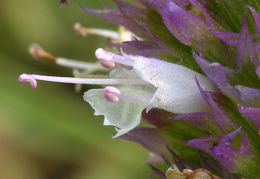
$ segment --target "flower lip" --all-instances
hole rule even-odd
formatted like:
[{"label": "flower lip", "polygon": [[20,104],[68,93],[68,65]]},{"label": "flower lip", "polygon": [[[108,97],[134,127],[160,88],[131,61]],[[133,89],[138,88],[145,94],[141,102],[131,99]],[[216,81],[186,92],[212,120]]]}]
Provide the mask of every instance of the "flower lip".
[{"label": "flower lip", "polygon": [[23,75],[20,75],[18,79],[20,83],[21,82],[22,83],[29,82],[32,89],[38,88],[37,87],[37,82],[35,78],[31,75],[25,74],[21,74]]}]

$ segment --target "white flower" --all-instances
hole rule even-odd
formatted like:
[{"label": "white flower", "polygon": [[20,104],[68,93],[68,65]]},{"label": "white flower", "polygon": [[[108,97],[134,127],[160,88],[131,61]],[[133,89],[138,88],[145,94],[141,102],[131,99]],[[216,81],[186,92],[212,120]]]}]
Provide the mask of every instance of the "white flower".
[{"label": "white flower", "polygon": [[118,133],[113,137],[117,137],[128,132],[137,126],[141,120],[141,113],[145,108],[147,113],[151,108],[159,108],[174,113],[203,112],[210,111],[210,109],[203,99],[197,86],[195,78],[197,78],[203,90],[216,91],[211,81],[204,76],[192,70],[177,64],[170,63],[153,58],[148,58],[140,56],[118,55],[101,49],[96,50],[96,56],[104,67],[109,68],[114,68],[118,64],[123,65],[114,69],[110,72],[109,78],[105,79],[74,78],[56,77],[50,77],[35,75],[21,75],[19,79],[21,82],[28,81],[33,85],[36,79],[41,80],[85,84],[96,84],[111,85],[103,89],[93,89],[84,93],[84,100],[88,102],[95,111],[95,115],[104,115],[104,125],[111,125],[116,127]]}]

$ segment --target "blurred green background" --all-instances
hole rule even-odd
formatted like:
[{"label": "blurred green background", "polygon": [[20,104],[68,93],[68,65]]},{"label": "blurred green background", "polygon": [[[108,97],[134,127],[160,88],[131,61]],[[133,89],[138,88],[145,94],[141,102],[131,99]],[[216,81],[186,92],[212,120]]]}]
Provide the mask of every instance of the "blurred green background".
[{"label": "blurred green background", "polygon": [[[83,101],[82,94],[74,93],[74,85],[39,82],[37,90],[30,89],[29,84],[19,84],[17,78],[22,73],[34,73],[48,75],[71,76],[71,70],[60,67],[46,60],[35,61],[28,53],[28,47],[33,43],[37,42],[45,49],[55,55],[80,60],[95,61],[94,52],[96,48],[104,46],[106,40],[100,37],[92,36],[85,38],[78,38],[73,29],[73,24],[80,21],[84,26],[117,29],[117,27],[85,13],[78,6],[83,5],[93,8],[102,8],[98,0],[74,0],[68,5],[60,7],[58,0],[0,0],[0,120],[0,179],[102,179],[120,179],[147,178],[148,168],[144,162],[149,154],[139,145],[120,139],[112,139],[113,127],[103,127],[103,117],[93,117],[93,111],[88,104]],[[109,6],[113,6],[112,0],[103,0]]]}]

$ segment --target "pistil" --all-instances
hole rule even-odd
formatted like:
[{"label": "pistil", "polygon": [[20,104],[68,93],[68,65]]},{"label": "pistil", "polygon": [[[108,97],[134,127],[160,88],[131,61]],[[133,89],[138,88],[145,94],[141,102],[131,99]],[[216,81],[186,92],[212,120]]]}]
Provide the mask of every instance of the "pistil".
[{"label": "pistil", "polygon": [[106,85],[114,85],[133,84],[145,84],[145,82],[139,79],[118,79],[114,78],[114,79],[107,78],[100,79],[102,78],[80,78],[66,77],[48,76],[39,75],[31,74],[21,74],[18,79],[20,83],[29,82],[32,88],[36,88],[37,86],[37,81],[35,80],[47,81],[51,82],[64,83],[83,84]]}]

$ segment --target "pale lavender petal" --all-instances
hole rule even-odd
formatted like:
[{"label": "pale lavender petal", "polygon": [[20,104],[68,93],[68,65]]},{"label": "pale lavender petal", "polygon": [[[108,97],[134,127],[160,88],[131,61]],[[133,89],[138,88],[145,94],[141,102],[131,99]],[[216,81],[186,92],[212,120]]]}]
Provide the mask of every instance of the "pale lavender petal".
[{"label": "pale lavender petal", "polygon": [[246,154],[248,155],[252,155],[252,151],[248,138],[246,133],[242,131],[242,140],[240,149],[240,153]]},{"label": "pale lavender petal", "polygon": [[218,142],[221,138],[221,136],[209,136],[211,137],[206,137],[195,139],[185,142],[188,145],[199,149],[204,151],[208,153],[212,153],[211,152],[212,147],[216,146],[218,143]]},{"label": "pale lavender petal", "polygon": [[216,122],[216,123],[220,129],[223,133],[226,133],[231,130],[235,128],[237,128],[237,126],[232,120],[218,105],[215,101],[214,98],[214,93],[204,92],[199,83],[196,78],[196,80],[197,84],[201,94],[205,101],[206,101],[213,111],[213,115]]},{"label": "pale lavender petal", "polygon": [[217,146],[213,148],[210,153],[212,155],[224,166],[229,169],[229,170],[234,171],[236,164],[236,159],[237,161],[238,157],[241,157],[240,151],[236,149],[230,147],[222,146]]},{"label": "pale lavender petal", "polygon": [[245,116],[253,121],[254,121],[254,122],[260,131],[260,108],[249,108],[242,106],[239,105],[237,106],[240,112]]},{"label": "pale lavender petal", "polygon": [[260,34],[260,15],[253,7],[249,6],[247,6],[251,12],[254,18],[255,24],[255,29],[256,27],[255,32],[255,37],[259,36]]},{"label": "pale lavender petal", "polygon": [[245,153],[241,153],[241,150],[233,148],[230,146],[237,133],[240,131],[240,128],[222,137],[220,136],[199,138],[200,139],[195,139],[185,142],[189,145],[202,150],[210,154],[219,161],[222,165],[226,167],[230,170],[232,171],[235,169],[236,163],[237,160],[242,158],[243,157],[248,157],[249,155]]},{"label": "pale lavender petal", "polygon": [[244,15],[242,23],[242,27],[239,37],[237,49],[237,65],[240,67],[245,64],[246,65],[250,62],[254,64],[256,66],[260,65],[259,64],[257,56],[255,49],[255,46],[253,42],[252,37],[249,30],[246,20],[245,16]]},{"label": "pale lavender petal", "polygon": [[256,69],[256,73],[259,79],[260,79],[260,66]]},{"label": "pale lavender petal", "polygon": [[157,58],[160,58],[162,54],[167,53],[169,53],[164,50],[159,48],[160,47],[154,48],[148,48],[140,49],[140,50],[124,42],[122,43],[107,42],[107,46],[112,47],[114,47],[118,49],[118,51],[122,50],[125,54],[129,55],[140,56]]},{"label": "pale lavender petal", "polygon": [[223,41],[232,46],[237,46],[238,44],[239,35],[238,33],[230,32],[224,32],[211,29],[210,32]]},{"label": "pale lavender petal", "polygon": [[216,121],[215,123],[214,116],[212,114],[204,112],[199,112],[195,113],[191,113],[183,114],[172,117],[170,118],[177,120],[185,120],[191,123],[197,127],[203,130],[212,132],[213,131],[219,133],[218,127],[216,125]]},{"label": "pale lavender petal", "polygon": [[[149,0],[152,4],[158,8],[165,8],[167,6],[168,0]],[[184,7],[190,4],[189,0],[170,0],[173,2],[182,7]]]},{"label": "pale lavender petal", "polygon": [[239,128],[234,131],[226,135],[221,138],[218,144],[218,146],[229,147],[231,147],[231,145],[234,139],[240,131],[242,129],[240,128]]},{"label": "pale lavender petal", "polygon": [[234,100],[238,100],[240,97],[239,93],[238,93],[234,87],[230,85],[228,80],[226,76],[226,74],[229,74],[230,76],[234,75],[234,72],[231,70],[222,66],[218,63],[210,63],[201,57],[199,56],[193,51],[193,55],[195,59],[197,62],[209,79],[211,79],[214,83],[223,93],[229,97]]},{"label": "pale lavender petal", "polygon": [[95,10],[84,7],[80,7],[86,12],[101,18],[114,24],[117,24],[125,26],[125,27],[138,36],[142,36],[145,32],[144,28],[140,25],[141,22],[144,17],[145,19],[145,10],[143,9],[132,6],[128,8],[123,7],[120,9],[113,9]]},{"label": "pale lavender petal", "polygon": [[202,39],[202,35],[203,31],[208,28],[204,21],[199,17],[182,8],[174,2],[170,0],[166,0],[165,2],[161,3],[160,2],[162,1],[150,0],[160,11],[163,19],[166,26],[174,36],[184,44],[188,45],[194,40],[200,43]]},{"label": "pale lavender petal", "polygon": [[237,126],[227,114],[221,109],[213,99],[210,95],[209,98],[210,104],[213,110],[214,116],[215,119],[217,124],[223,133],[226,133],[233,129],[237,127]]},{"label": "pale lavender petal", "polygon": [[239,85],[237,85],[236,88],[240,93],[241,97],[240,98],[243,105],[243,106],[250,107],[260,107],[260,89],[256,89],[243,86]]}]

